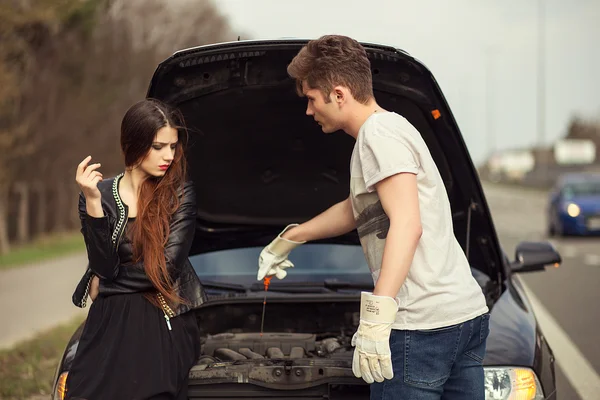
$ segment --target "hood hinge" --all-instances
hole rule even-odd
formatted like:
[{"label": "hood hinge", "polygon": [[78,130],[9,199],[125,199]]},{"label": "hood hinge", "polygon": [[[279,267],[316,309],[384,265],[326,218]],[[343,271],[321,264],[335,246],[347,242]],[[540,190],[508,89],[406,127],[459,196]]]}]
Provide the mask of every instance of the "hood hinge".
[{"label": "hood hinge", "polygon": [[479,206],[479,204],[475,202],[471,199],[467,212],[467,219],[466,240],[466,257],[469,261],[470,243],[471,220],[471,215],[473,211],[477,210]]}]

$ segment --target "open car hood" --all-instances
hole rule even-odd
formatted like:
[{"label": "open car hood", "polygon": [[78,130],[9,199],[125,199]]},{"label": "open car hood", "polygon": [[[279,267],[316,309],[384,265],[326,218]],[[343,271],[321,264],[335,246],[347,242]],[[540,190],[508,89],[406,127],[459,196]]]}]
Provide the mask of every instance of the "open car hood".
[{"label": "open car hood", "polygon": [[[306,99],[296,95],[294,81],[287,75],[286,66],[308,40],[284,40],[241,41],[208,45],[179,51],[161,63],[154,73],[147,95],[180,107],[190,134],[188,152],[190,175],[197,188],[198,228],[192,254],[222,249],[266,245],[286,224],[303,222],[349,196],[349,166],[354,140],[343,132],[325,135],[312,118],[305,115]],[[424,65],[403,51],[393,47],[364,43],[371,62],[375,95],[381,106],[404,116],[421,132],[439,168],[449,195],[454,216],[455,234],[474,266],[491,277],[502,279],[504,275],[500,248],[478,176],[453,115],[434,77]],[[329,240],[338,243],[358,243],[357,234],[353,233]]]}]

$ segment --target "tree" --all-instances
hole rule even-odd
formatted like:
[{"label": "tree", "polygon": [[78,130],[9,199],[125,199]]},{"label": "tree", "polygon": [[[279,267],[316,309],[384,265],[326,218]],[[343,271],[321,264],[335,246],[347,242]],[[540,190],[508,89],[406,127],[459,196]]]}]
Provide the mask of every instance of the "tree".
[{"label": "tree", "polygon": [[[178,49],[219,41],[234,40],[236,36],[211,1],[174,0],[167,3],[160,0],[32,0],[16,2],[13,6],[0,8],[0,151],[11,156],[0,159],[0,251],[6,251],[8,246],[6,209],[8,194],[18,178],[22,198],[38,199],[38,230],[53,231],[78,228],[77,204],[78,190],[73,179],[76,165],[89,154],[101,162],[104,175],[109,176],[122,170],[119,145],[120,123],[125,110],[132,104],[144,97],[151,77],[157,64]],[[27,221],[21,221],[20,226],[28,226]]]}]

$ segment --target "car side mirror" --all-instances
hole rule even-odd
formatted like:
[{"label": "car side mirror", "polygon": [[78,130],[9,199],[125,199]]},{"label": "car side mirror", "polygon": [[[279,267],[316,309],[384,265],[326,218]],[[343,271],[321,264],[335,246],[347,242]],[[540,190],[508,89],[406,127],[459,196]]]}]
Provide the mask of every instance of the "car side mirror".
[{"label": "car side mirror", "polygon": [[516,273],[529,272],[544,270],[547,265],[554,265],[556,266],[562,262],[561,256],[556,250],[550,242],[533,242],[523,241],[517,247],[515,253],[515,259],[511,264],[511,270]]}]

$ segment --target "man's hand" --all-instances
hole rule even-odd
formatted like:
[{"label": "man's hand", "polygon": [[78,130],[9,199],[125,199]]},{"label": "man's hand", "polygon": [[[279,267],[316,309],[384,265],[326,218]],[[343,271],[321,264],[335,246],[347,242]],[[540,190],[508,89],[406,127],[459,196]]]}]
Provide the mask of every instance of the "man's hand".
[{"label": "man's hand", "polygon": [[288,256],[291,251],[305,242],[298,242],[283,238],[282,235],[289,229],[299,225],[295,224],[291,224],[286,227],[270,244],[263,249],[259,257],[259,265],[257,277],[257,280],[261,280],[266,276],[276,275],[278,279],[283,279],[287,274],[286,269],[294,266],[292,262],[287,259]]},{"label": "man's hand", "polygon": [[352,369],[355,376],[364,380],[368,383],[381,382],[385,379],[393,379],[393,373],[389,341],[392,324],[395,320],[398,307],[397,302],[392,297],[374,295],[371,293],[361,292],[360,324],[352,339],[352,346],[355,346]]},{"label": "man's hand", "polygon": [[296,224],[288,225],[261,253],[259,259],[259,267],[257,277],[258,280],[262,280],[266,276],[276,275],[281,280],[287,275],[286,269],[295,266],[287,258],[288,254],[296,247],[310,241],[334,237],[347,233],[356,228],[351,201],[349,198],[335,204],[320,214],[307,221],[300,225]]},{"label": "man's hand", "polygon": [[99,277],[95,275],[94,275],[90,284],[89,292],[89,296],[93,302],[97,298],[99,291]]}]

